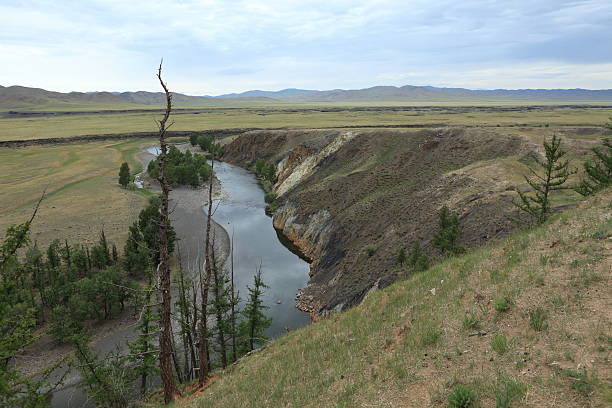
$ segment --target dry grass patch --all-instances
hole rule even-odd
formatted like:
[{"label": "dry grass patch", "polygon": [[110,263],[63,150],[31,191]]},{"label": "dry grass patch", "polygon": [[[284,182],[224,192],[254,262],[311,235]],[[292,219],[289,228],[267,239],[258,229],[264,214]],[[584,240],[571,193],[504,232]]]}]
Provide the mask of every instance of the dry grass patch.
[{"label": "dry grass patch", "polygon": [[67,239],[72,242],[85,242],[97,239],[100,229],[104,228],[108,238],[119,245],[127,236],[127,230],[145,200],[143,195],[123,189],[117,184],[117,174],[121,162],[128,161],[132,169],[138,169],[139,162],[135,156],[142,146],[152,141],[139,140],[124,142],[101,142],[51,146],[36,146],[18,149],[0,149],[0,172],[5,175],[0,182],[0,230],[4,231],[8,226],[22,222],[28,218],[35,202],[46,188],[47,194],[32,228],[32,239],[44,246],[56,238]]}]

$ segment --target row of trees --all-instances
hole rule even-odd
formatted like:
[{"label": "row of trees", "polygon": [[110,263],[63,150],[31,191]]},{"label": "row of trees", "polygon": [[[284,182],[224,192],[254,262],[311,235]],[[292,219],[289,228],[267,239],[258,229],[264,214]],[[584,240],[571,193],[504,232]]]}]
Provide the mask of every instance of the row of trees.
[{"label": "row of trees", "polygon": [[[183,153],[174,146],[170,146],[166,159],[165,177],[170,185],[189,185],[195,188],[208,181],[212,173],[211,167],[207,162],[205,156],[198,154],[193,154],[188,150]],[[146,170],[151,178],[157,179],[160,174],[160,159],[158,155],[157,159],[150,161]]]},{"label": "row of trees", "polygon": [[189,139],[192,146],[198,146],[204,151],[219,158],[222,154],[222,148],[220,144],[215,142],[215,136],[208,134],[194,134],[196,133],[190,135]]}]

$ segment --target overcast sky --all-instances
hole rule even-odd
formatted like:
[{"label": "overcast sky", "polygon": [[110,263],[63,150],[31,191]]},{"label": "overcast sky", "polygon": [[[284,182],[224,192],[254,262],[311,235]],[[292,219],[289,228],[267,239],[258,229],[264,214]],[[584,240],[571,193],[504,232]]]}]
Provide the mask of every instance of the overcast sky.
[{"label": "overcast sky", "polygon": [[60,91],[129,90],[159,90],[153,74],[160,58],[164,56],[165,76],[172,90],[195,95],[209,95],[254,89],[277,90],[290,87],[312,89],[353,89],[379,85],[425,85],[476,88],[612,88],[612,0],[436,0],[110,0],[0,0],[0,85],[25,85]]}]

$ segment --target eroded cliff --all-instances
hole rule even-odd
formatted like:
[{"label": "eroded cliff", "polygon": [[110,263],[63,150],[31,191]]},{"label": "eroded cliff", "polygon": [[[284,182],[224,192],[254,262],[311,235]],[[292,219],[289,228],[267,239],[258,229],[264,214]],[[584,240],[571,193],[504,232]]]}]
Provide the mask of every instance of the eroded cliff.
[{"label": "eroded cliff", "polygon": [[[278,196],[278,208],[273,217],[274,227],[286,237],[312,262],[309,283],[299,294],[298,307],[315,315],[344,309],[358,303],[369,293],[407,276],[412,271],[396,264],[396,255],[400,248],[409,249],[417,240],[431,256],[440,256],[430,242],[437,227],[437,213],[444,204],[460,215],[462,226],[461,245],[475,247],[506,234],[514,228],[509,216],[512,211],[510,190],[516,176],[511,173],[517,160],[534,148],[519,137],[477,129],[444,128],[420,130],[300,130],[246,132],[225,147],[225,160],[249,167],[257,158],[266,158],[277,165],[277,179],[274,189]],[[363,250],[367,245],[377,248],[372,255]]]}]

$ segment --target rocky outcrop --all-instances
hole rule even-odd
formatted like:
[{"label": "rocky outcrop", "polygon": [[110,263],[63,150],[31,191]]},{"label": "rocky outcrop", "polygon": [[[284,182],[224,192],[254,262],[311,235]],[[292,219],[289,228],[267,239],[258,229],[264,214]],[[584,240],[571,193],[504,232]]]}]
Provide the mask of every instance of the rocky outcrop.
[{"label": "rocky outcrop", "polygon": [[314,172],[316,166],[353,138],[356,133],[352,131],[343,131],[329,143],[319,151],[307,147],[303,145],[298,145],[288,153],[287,157],[280,162],[277,167],[278,180],[274,187],[276,193],[281,197]]}]

